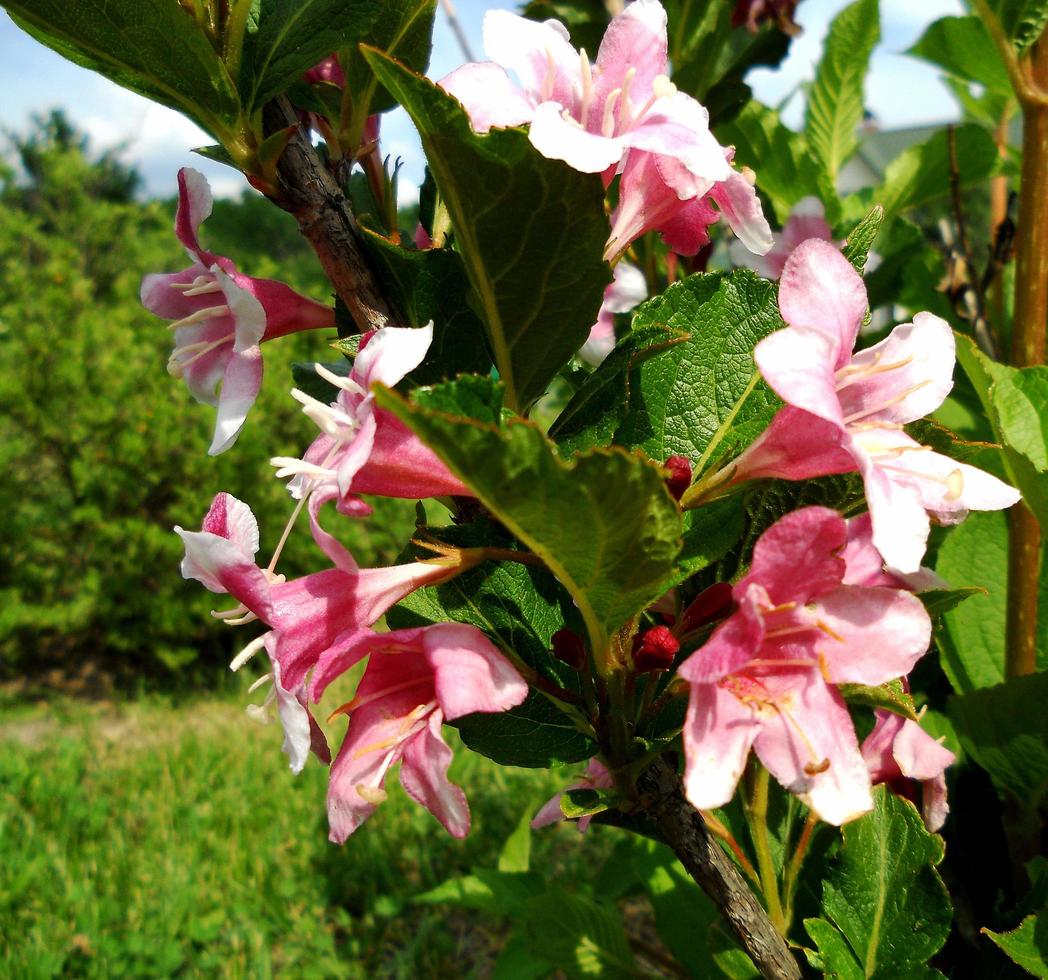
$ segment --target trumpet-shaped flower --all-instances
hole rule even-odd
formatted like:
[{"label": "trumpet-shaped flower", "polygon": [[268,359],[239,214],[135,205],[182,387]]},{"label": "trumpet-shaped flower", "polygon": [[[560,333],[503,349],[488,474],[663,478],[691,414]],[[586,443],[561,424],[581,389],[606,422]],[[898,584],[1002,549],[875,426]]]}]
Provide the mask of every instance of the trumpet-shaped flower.
[{"label": "trumpet-shaped flower", "polygon": [[176,235],[194,262],[184,272],[145,275],[141,289],[141,302],[151,312],[171,322],[175,345],[167,366],[170,373],[183,378],[195,399],[217,407],[216,427],[209,453],[214,456],[228,449],[236,440],[260,388],[263,369],[260,343],[297,331],[334,326],[333,310],[306,298],[279,281],[253,278],[238,272],[232,260],[203,249],[198,238],[199,227],[212,211],[212,197],[206,178],[196,170],[184,168],[178,172],[179,198],[175,226]]},{"label": "trumpet-shaped flower", "polygon": [[849,540],[844,519],[826,508],[810,507],[788,514],[765,532],[755,547],[750,571],[732,590],[738,609],[715,630],[709,641],[684,663],[678,673],[691,684],[689,706],[683,734],[686,757],[685,788],[689,801],[702,810],[728,803],[752,749],[783,786],[800,796],[825,821],[841,825],[871,808],[870,782],[846,707],[834,685],[842,683],[879,684],[907,673],[927,649],[932,629],[927,612],[916,597],[897,589],[843,585],[847,565],[841,556]]},{"label": "trumpet-shaped flower", "polygon": [[[599,759],[594,758],[589,761],[585,774],[568,789],[584,789],[595,790],[612,788],[613,780],[611,774]],[[562,793],[557,793],[541,807],[531,822],[531,828],[537,829],[566,819],[561,806]],[[581,816],[577,821],[577,829],[581,834],[586,831],[593,818],[592,814]]]},{"label": "trumpet-shaped flower", "polygon": [[985,472],[937,453],[908,436],[902,427],[936,410],[951,389],[955,354],[952,330],[943,320],[929,313],[917,313],[913,322],[896,327],[884,341],[857,353],[852,352],[867,307],[866,292],[859,274],[831,243],[811,239],[797,248],[787,261],[780,284],[779,307],[788,327],[761,340],[753,355],[770,387],[787,403],[764,434],[735,461],[732,483],[765,475],[794,479],[859,470],[862,475],[872,522],[874,544],[891,567],[905,573],[917,572],[925,550],[931,517],[947,525],[962,521],[970,509],[989,510],[1009,507],[1020,498],[1017,491]]},{"label": "trumpet-shaped flower", "polygon": [[314,536],[337,565],[353,566],[345,551],[317,524],[317,511],[324,501],[336,499],[341,512],[360,516],[371,510],[354,495],[362,493],[413,499],[447,495],[472,495],[470,490],[448,470],[436,455],[390,413],[375,406],[371,386],[378,382],[392,388],[421,363],[432,341],[433,323],[421,328],[383,328],[364,336],[349,376],[341,377],[316,364],[316,371],[339,390],[335,401],[327,405],[296,389],[291,392],[321,431],[302,458],[276,457],[272,461],[279,477],[293,476],[288,487],[296,498],[311,494],[310,515]]},{"label": "trumpet-shaped flower", "polygon": [[439,559],[437,563],[415,563],[384,568],[332,568],[289,581],[257,566],[254,555],[258,547],[258,524],[247,505],[228,494],[217,494],[199,532],[175,528],[184,543],[183,577],[196,579],[212,592],[232,594],[248,612],[269,626],[273,634],[260,636],[237,657],[236,667],[264,645],[280,666],[281,683],[286,690],[295,691],[321,656],[344,642],[346,636],[375,623],[391,607],[420,586],[436,583],[456,574],[465,564],[454,558]]},{"label": "trumpet-shaped flower", "polygon": [[[553,20],[537,23],[504,11],[490,11],[484,21],[484,47],[491,61],[464,65],[439,82],[466,107],[476,132],[530,123],[529,140],[545,157],[562,160],[578,171],[603,174],[606,184],[625,166],[620,208],[608,247],[608,258],[621,255],[636,235],[667,224],[676,230],[675,211],[689,210],[686,221],[694,224],[698,211],[692,208],[710,193],[723,208],[734,229],[740,176],[732,169],[726,152],[711,135],[707,110],[691,97],[678,91],[668,77],[666,14],[658,0],[636,0],[610,22],[593,64],[584,50],[576,52],[562,23]],[[744,181],[746,201],[742,211],[761,210],[752,187]],[[701,210],[704,230],[717,214],[705,203]],[[682,242],[681,233],[670,229],[668,236]],[[763,231],[770,247],[770,232],[765,221]],[[509,70],[517,76],[519,87],[510,79]]]},{"label": "trumpet-shaped flower", "polygon": [[447,779],[452,752],[441,736],[441,724],[475,712],[502,712],[522,703],[528,693],[527,685],[512,665],[478,629],[467,625],[446,623],[382,634],[358,630],[337,648],[325,652],[310,682],[313,700],[318,701],[329,682],[369,654],[370,658],[354,698],[333,713],[349,715],[349,728],[331,770],[328,797],[330,840],[340,843],[353,833],[386,797],[385,781],[390,768],[401,761],[400,782],[409,796],[432,813],[454,837],[465,837],[469,828],[469,810],[463,791]]},{"label": "trumpet-shaped flower", "polygon": [[895,792],[915,801],[918,783],[921,795],[920,805],[926,827],[931,833],[940,830],[949,811],[945,771],[955,760],[954,754],[925,732],[918,723],[888,711],[877,709],[875,728],[862,744],[862,754],[874,783],[885,783]]}]

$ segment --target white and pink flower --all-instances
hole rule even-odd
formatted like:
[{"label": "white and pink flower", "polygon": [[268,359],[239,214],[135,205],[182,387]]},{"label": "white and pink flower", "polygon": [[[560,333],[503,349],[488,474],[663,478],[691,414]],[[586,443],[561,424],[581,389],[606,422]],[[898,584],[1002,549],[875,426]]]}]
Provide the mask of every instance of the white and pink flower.
[{"label": "white and pink flower", "polygon": [[183,168],[178,173],[179,199],[175,225],[176,234],[194,263],[182,272],[145,275],[141,288],[141,302],[151,312],[171,322],[175,345],[167,366],[170,373],[183,378],[195,399],[217,407],[216,427],[209,453],[214,456],[228,449],[236,440],[260,389],[263,371],[260,343],[297,331],[334,326],[333,309],[306,298],[281,282],[251,277],[237,271],[232,260],[203,249],[198,240],[199,225],[211,214],[213,200],[206,178],[193,168]]}]

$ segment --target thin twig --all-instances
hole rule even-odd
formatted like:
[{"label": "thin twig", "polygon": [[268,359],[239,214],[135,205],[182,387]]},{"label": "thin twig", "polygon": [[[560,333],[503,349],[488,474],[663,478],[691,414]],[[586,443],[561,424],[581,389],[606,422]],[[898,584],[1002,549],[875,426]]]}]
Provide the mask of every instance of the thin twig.
[{"label": "thin twig", "polygon": [[441,5],[444,10],[460,48],[467,62],[475,62],[476,60],[465,32],[457,16],[452,0],[441,0]]}]

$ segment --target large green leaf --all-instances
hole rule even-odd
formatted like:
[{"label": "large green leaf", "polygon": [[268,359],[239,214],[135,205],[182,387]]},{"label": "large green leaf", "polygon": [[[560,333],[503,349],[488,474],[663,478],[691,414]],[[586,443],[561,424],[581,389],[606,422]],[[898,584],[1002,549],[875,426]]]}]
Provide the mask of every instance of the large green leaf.
[{"label": "large green leaf", "polygon": [[[423,74],[427,70],[432,44],[432,33],[437,0],[378,0],[379,13],[370,30],[361,38],[361,42],[385,52],[413,70]],[[354,100],[354,110],[360,104],[367,113],[386,111],[396,106],[396,100],[378,84],[371,69],[361,54],[357,45],[343,51],[342,58],[348,89]]]},{"label": "large green leaf", "polygon": [[475,134],[461,105],[435,85],[370,48],[364,54],[381,82],[407,110],[419,131],[429,165],[452,220],[457,248],[461,251],[474,292],[474,300],[487,329],[495,364],[505,385],[507,405],[523,410],[544,392],[550,380],[584,342],[596,318],[611,272],[602,257],[608,229],[600,177],[579,173],[560,162],[543,158],[520,130],[496,130],[484,136]]},{"label": "large green leaf", "polygon": [[597,656],[604,655],[609,635],[660,595],[680,548],[681,514],[668,492],[659,468],[620,449],[593,450],[565,463],[552,444],[533,424],[514,418],[500,426],[450,414],[462,385],[453,381],[434,389],[418,389],[411,404],[389,390],[377,390],[377,403],[394,413],[423,440],[519,540],[537,554],[575,599]]},{"label": "large green leaf", "polygon": [[1010,474],[1022,493],[1025,502],[1044,527],[1048,527],[1048,367],[1035,366],[1018,369],[1008,368],[996,381],[992,389],[993,423],[1005,451]]},{"label": "large green leaf", "polygon": [[1012,88],[1008,73],[997,47],[982,20],[976,16],[958,17],[944,17],[931,24],[922,36],[907,53],[937,65],[953,76],[964,81],[977,83],[989,91],[1011,96]]},{"label": "large green leaf", "polygon": [[[887,166],[883,185],[876,195],[890,217],[949,194],[951,167],[948,133],[942,129],[924,143],[906,149]],[[964,124],[954,130],[959,184],[963,187],[980,184],[994,172],[998,164],[999,154],[991,136],[978,124]]]},{"label": "large green leaf", "polygon": [[[962,694],[1001,683],[1004,679],[1008,565],[1008,532],[1006,514],[999,512],[972,513],[964,523],[950,531],[939,550],[935,567],[936,572],[955,588],[976,587],[982,591],[943,615],[944,630],[937,633],[937,639],[942,655],[942,665],[955,691]],[[1048,668],[1048,577],[1043,574],[1039,599],[1038,636],[1039,665]]]},{"label": "large green leaf", "polygon": [[1005,30],[1019,51],[1023,51],[1039,37],[1048,23],[1048,0],[990,0],[990,5],[996,12]]},{"label": "large green leaf", "polygon": [[949,713],[963,747],[990,775],[996,785],[1009,793],[1024,807],[1035,809],[1043,800],[1048,784],[1048,712],[1044,711],[1048,695],[1048,673],[1040,673],[1010,679],[1003,684],[950,699]]},{"label": "large green leaf", "polygon": [[67,58],[157,102],[186,113],[217,136],[234,124],[239,114],[238,96],[221,60],[197,22],[175,0],[4,0],[3,4],[19,24],[41,42]]},{"label": "large green leaf", "polygon": [[864,108],[864,81],[872,51],[880,37],[878,0],[857,0],[839,14],[831,24],[815,79],[808,95],[805,125],[805,134],[813,154],[834,182],[842,166],[858,147],[858,127],[862,120]]},{"label": "large green leaf", "polygon": [[1016,963],[1033,976],[1048,979],[1048,915],[1042,914],[1027,916],[1017,928],[1009,932],[997,933],[987,929],[982,930],[992,941]]},{"label": "large green leaf", "polygon": [[737,270],[727,275],[699,273],[671,286],[666,292],[643,305],[634,316],[634,328],[658,326],[691,332],[689,339],[645,359],[632,373],[629,409],[616,435],[616,442],[631,447],[641,447],[651,458],[661,461],[677,453],[697,463],[708,449],[717,454],[740,449],[761,434],[780,403],[760,378],[751,352],[759,340],[784,326],[777,309],[777,287],[748,270]]},{"label": "large green leaf", "polygon": [[371,26],[380,11],[376,0],[259,0],[257,14],[250,24],[245,38],[240,75],[242,101],[249,112],[257,109],[301,77],[305,71],[338,49],[356,44]]},{"label": "large green leaf", "polygon": [[734,119],[717,127],[717,134],[721,141],[736,147],[735,163],[751,167],[757,174],[757,188],[770,200],[779,224],[785,224],[795,204],[806,196],[818,196],[826,205],[835,206],[836,198],[833,188],[807,146],[804,136],[789,129],[780,121],[778,113],[754,100],[748,103]]},{"label": "large green leaf", "polygon": [[[914,805],[893,795],[884,785],[874,789],[874,811],[842,828],[843,839],[839,855],[823,885],[823,910],[827,918],[844,936],[864,976],[889,978],[915,975],[941,947],[950,931],[952,911],[949,895],[935,868],[944,855],[942,838],[928,833]],[[825,953],[831,947],[824,927],[810,933]],[[841,966],[839,975],[849,977],[855,972]]]}]

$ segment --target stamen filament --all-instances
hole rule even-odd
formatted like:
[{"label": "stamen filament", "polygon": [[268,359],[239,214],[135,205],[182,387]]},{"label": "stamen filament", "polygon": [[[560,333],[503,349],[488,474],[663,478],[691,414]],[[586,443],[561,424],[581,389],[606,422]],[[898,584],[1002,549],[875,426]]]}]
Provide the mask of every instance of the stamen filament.
[{"label": "stamen filament", "polygon": [[216,317],[228,315],[230,312],[230,307],[225,304],[216,306],[206,307],[178,320],[170,322],[168,325],[169,329],[174,330],[187,326],[193,325]]},{"label": "stamen filament", "polygon": [[849,416],[844,417],[843,422],[847,425],[881,411],[903,401],[917,390],[931,383],[931,379],[925,379],[893,397],[883,402],[864,409]]}]

